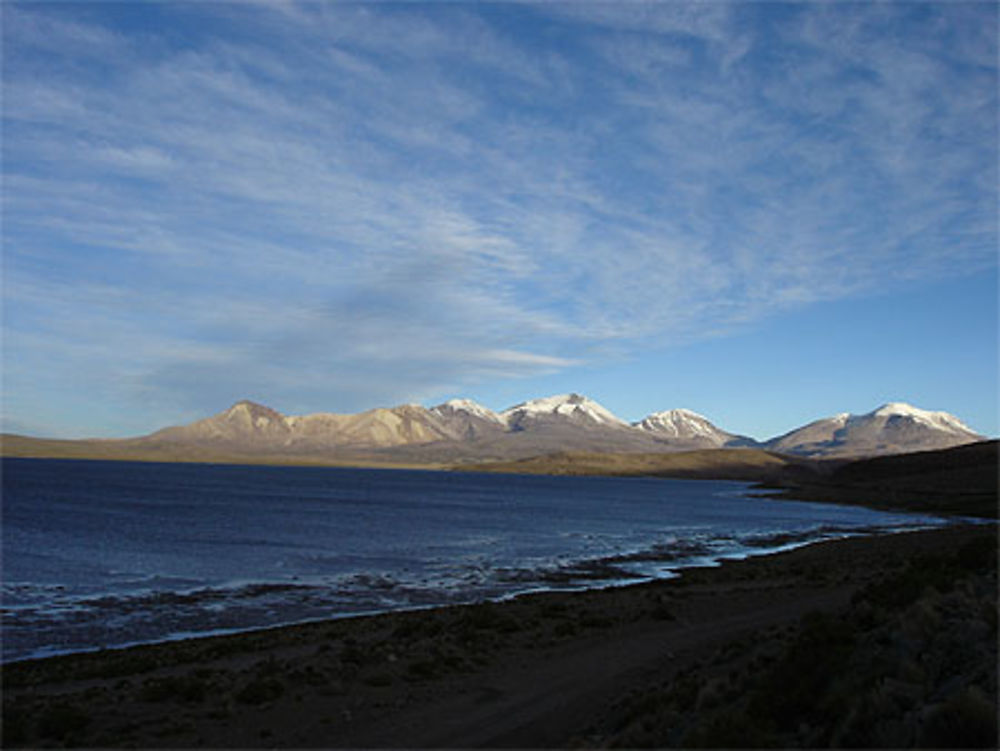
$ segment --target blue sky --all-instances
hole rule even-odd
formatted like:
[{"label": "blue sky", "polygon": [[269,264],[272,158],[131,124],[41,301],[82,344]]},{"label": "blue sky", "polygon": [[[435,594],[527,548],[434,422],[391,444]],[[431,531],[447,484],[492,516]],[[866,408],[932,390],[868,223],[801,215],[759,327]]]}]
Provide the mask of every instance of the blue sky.
[{"label": "blue sky", "polygon": [[997,6],[993,3],[367,3],[33,3],[3,3],[3,414],[5,430],[64,437],[132,435],[206,416],[246,396],[292,414],[471,397],[497,410],[536,396],[580,390],[630,421],[673,406],[696,409],[724,428],[764,439],[837,411],[866,412],[891,399],[951,411],[985,434],[998,434],[997,267]]}]

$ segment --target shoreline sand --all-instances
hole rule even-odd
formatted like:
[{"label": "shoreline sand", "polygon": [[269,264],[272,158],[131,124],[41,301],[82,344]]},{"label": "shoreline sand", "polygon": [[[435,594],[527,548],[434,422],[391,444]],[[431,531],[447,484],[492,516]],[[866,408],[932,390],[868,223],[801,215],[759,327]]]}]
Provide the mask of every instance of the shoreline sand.
[{"label": "shoreline sand", "polygon": [[[825,541],[788,551],[684,571],[678,578],[602,590],[538,593],[500,602],[375,615],[13,663],[4,666],[4,746],[203,747],[397,747],[735,746],[755,740],[776,745],[915,745],[956,736],[949,723],[958,722],[973,739],[996,738],[996,526],[954,525],[934,530]],[[826,629],[816,660],[840,649],[835,671],[854,660],[879,669],[856,668],[833,683],[838,694],[801,709],[801,722],[787,727],[752,702],[788,703],[780,683],[797,695],[795,655],[816,628]]]}]

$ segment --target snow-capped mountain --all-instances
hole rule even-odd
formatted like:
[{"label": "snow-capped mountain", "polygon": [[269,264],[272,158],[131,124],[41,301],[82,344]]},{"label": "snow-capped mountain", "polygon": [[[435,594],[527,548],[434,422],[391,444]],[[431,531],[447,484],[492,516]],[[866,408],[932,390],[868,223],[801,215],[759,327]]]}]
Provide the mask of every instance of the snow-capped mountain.
[{"label": "snow-capped mountain", "polygon": [[923,410],[902,402],[893,402],[886,404],[869,414],[875,418],[883,418],[888,421],[894,418],[907,418],[918,424],[937,430],[965,437],[970,436],[979,436],[958,418],[944,411],[933,411]]},{"label": "snow-capped mountain", "polygon": [[924,410],[902,402],[890,402],[866,414],[856,415],[845,413],[815,421],[767,442],[765,446],[773,451],[811,456],[852,456],[888,454],[945,448],[983,440],[983,436],[979,435],[956,417],[946,412]]},{"label": "snow-capped mountain", "polygon": [[349,414],[318,413],[291,417],[251,401],[241,401],[217,415],[182,426],[167,428],[148,436],[128,440],[129,445],[174,453],[211,449],[216,452],[324,456],[375,455],[414,462],[521,458],[566,451],[581,451],[609,453],[654,452],[758,446],[781,453],[821,457],[878,455],[950,447],[983,439],[950,413],[923,410],[901,402],[888,403],[865,415],[842,414],[818,420],[762,444],[717,427],[705,417],[684,408],[656,412],[630,425],[587,396],[571,393],[525,401],[498,413],[469,399],[452,399],[429,409],[413,404]]},{"label": "snow-capped mountain", "polygon": [[435,416],[450,430],[458,436],[468,439],[477,439],[503,432],[507,429],[506,421],[498,414],[486,407],[468,399],[453,399],[433,407],[428,411]]},{"label": "snow-capped mountain", "polygon": [[706,447],[721,447],[729,445],[734,441],[746,440],[720,429],[703,416],[687,409],[678,408],[650,414],[641,421],[633,423],[633,427],[646,432],[658,438],[669,440],[688,441]]},{"label": "snow-capped mountain", "polygon": [[245,400],[218,414],[188,425],[170,428],[137,440],[140,444],[207,446],[217,450],[311,454],[332,452],[339,454],[361,451],[393,452],[393,457],[408,460],[449,460],[465,457],[484,459],[522,457],[561,451],[658,451],[696,447],[686,441],[671,445],[633,428],[597,402],[576,393],[531,400],[497,413],[469,399],[454,399],[428,409],[418,405],[379,408],[356,414],[319,413],[287,417],[274,410]]},{"label": "snow-capped mountain", "polygon": [[470,399],[460,399],[456,398],[431,408],[430,411],[441,416],[458,414],[462,414],[498,424],[503,425],[504,421],[497,413],[482,405]]},{"label": "snow-capped mountain", "polygon": [[571,422],[579,425],[624,428],[629,427],[626,422],[592,399],[575,393],[570,393],[527,401],[504,410],[500,415],[510,429],[519,430],[529,427],[532,423],[545,422]]}]

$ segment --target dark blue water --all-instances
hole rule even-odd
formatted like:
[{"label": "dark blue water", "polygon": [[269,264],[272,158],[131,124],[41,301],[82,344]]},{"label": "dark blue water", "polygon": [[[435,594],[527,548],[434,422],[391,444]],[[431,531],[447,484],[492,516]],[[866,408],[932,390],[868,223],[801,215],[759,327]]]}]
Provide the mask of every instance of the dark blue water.
[{"label": "dark blue water", "polygon": [[942,523],[936,519],[839,506],[748,498],[744,483],[639,478],[578,478],[383,470],[3,459],[3,660],[370,612],[502,597],[534,589],[604,586],[670,574],[680,568],[878,528],[907,528]]}]

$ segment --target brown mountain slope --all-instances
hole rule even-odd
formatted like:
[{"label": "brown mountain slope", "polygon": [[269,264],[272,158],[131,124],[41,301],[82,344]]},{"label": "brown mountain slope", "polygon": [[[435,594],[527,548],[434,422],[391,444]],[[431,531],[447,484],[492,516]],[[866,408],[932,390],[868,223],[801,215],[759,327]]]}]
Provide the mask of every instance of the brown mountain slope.
[{"label": "brown mountain slope", "polygon": [[453,465],[453,469],[472,469],[476,471],[564,475],[643,476],[657,476],[699,479],[726,479],[761,482],[779,482],[799,477],[812,477],[828,471],[827,465],[813,460],[786,456],[757,449],[735,448],[731,449],[707,449],[670,453],[643,453],[621,454],[582,452],[564,452],[514,461],[485,463],[473,465],[461,464]]},{"label": "brown mountain slope", "polygon": [[[430,409],[411,404],[350,414],[319,413],[292,416],[245,399],[212,416],[136,438],[74,441],[36,439],[20,436],[5,436],[2,448],[5,455],[165,461],[226,461],[281,464],[299,463],[367,466],[505,462],[540,458],[541,465],[552,465],[552,455],[569,452],[592,455],[669,453],[721,448],[755,448],[781,455],[815,459],[842,459],[948,447],[981,439],[957,418],[945,412],[929,412],[901,402],[887,404],[866,415],[845,414],[812,423],[762,445],[751,439],[723,431],[701,416],[683,408],[654,413],[638,423],[628,424],[596,402],[577,393],[530,400],[498,413],[466,399],[455,399]],[[739,475],[768,476],[755,460],[753,470],[739,470]],[[575,468],[594,463],[594,456],[574,460]],[[735,457],[723,455],[712,461],[727,465]],[[603,458],[604,471],[632,472],[609,467]],[[672,465],[671,471],[694,470]]]},{"label": "brown mountain slope", "polygon": [[133,440],[148,444],[179,444],[212,446],[233,452],[266,452],[277,455],[322,452],[344,448],[361,450],[456,439],[457,435],[447,428],[437,416],[420,406],[404,405],[391,408],[378,408],[355,414],[319,413],[301,416],[286,416],[265,406],[242,400],[223,412],[187,425],[166,428],[151,435]]},{"label": "brown mountain slope", "polygon": [[157,442],[146,439],[104,440],[71,440],[41,439],[4,433],[0,438],[0,453],[3,457],[22,458],[79,459],[91,460],[275,465],[280,466],[338,466],[357,467],[442,469],[445,465],[429,461],[409,461],[404,457],[380,456],[370,452],[301,451],[296,453],[277,454],[259,451],[240,451],[229,448],[166,442]]}]

